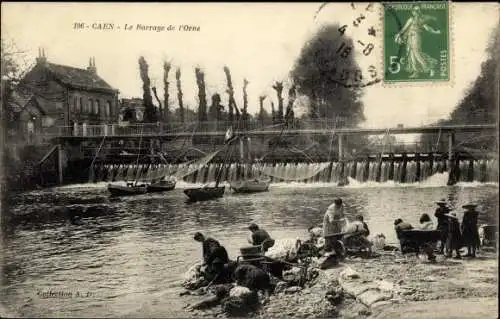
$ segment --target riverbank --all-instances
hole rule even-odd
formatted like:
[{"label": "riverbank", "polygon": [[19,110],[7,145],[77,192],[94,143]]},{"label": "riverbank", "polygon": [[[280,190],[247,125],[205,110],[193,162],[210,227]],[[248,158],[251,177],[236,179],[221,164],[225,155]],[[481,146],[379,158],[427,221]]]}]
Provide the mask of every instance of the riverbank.
[{"label": "riverbank", "polygon": [[[419,314],[420,318],[449,318],[449,314],[444,312],[447,307],[441,306],[436,313],[428,306],[432,304],[447,304],[449,299],[451,304],[471,304],[460,318],[496,318],[497,314],[492,299],[497,299],[497,273],[498,267],[496,254],[491,251],[484,251],[475,259],[447,259],[439,255],[436,263],[430,263],[414,256],[403,256],[397,252],[380,252],[378,256],[366,259],[358,257],[348,258],[334,268],[320,271],[318,278],[303,288],[293,287],[272,295],[264,305],[250,316],[256,318],[294,317],[299,318],[397,318],[405,316],[413,317],[408,311]],[[191,313],[195,317],[225,317],[219,306],[207,311],[197,311]],[[479,307],[481,300],[485,302],[485,306]]]}]

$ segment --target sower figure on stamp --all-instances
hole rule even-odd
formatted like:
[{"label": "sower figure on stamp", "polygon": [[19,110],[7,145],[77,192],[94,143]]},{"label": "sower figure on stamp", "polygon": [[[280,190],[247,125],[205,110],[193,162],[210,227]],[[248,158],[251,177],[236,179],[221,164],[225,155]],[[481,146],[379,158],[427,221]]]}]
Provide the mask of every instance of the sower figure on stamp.
[{"label": "sower figure on stamp", "polygon": [[433,77],[435,68],[438,62],[438,61],[422,51],[422,36],[421,34],[424,30],[434,34],[440,34],[440,30],[434,29],[425,23],[429,20],[436,20],[436,18],[434,17],[422,14],[419,6],[414,6],[412,10],[412,16],[407,21],[401,31],[396,34],[395,39],[396,44],[404,44],[404,64],[406,64],[406,71],[410,74],[409,78],[415,78],[421,73],[429,73],[430,77]]}]

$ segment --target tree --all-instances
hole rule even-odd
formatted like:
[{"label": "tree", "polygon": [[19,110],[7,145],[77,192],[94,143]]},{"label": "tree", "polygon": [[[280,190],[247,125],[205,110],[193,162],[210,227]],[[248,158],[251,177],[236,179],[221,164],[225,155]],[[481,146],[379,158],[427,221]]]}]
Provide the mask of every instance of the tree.
[{"label": "tree", "polygon": [[204,73],[199,67],[195,68],[195,72],[198,89],[199,106],[198,109],[198,118],[199,122],[203,122],[207,121],[207,108],[206,95],[204,77]]},{"label": "tree", "polygon": [[157,118],[156,109],[153,103],[150,86],[150,79],[148,73],[148,65],[144,57],[142,55],[139,59],[140,74],[143,84],[143,101],[145,109],[144,112],[144,122],[150,122],[148,123],[156,122]]},{"label": "tree", "polygon": [[352,39],[340,33],[338,25],[328,25],[320,29],[303,47],[291,73],[292,80],[297,86],[299,94],[307,96],[311,100],[309,113],[311,118],[328,118],[343,117],[346,121],[345,125],[354,126],[364,121],[363,108],[361,100],[362,89],[357,87],[346,87],[339,79],[345,76],[346,70],[355,70],[359,69],[355,61],[353,52],[347,52],[342,50],[338,54],[339,48],[355,47]]},{"label": "tree", "polygon": [[[467,93],[452,112],[449,120],[440,120],[434,125],[475,124],[490,124],[498,122],[498,83],[500,71],[500,26],[497,26],[493,32],[488,46],[486,50],[487,58],[481,65],[481,72]],[[476,133],[456,133],[456,140],[459,141],[458,149],[463,148],[471,150],[488,150],[492,151],[494,147],[498,147],[496,136],[490,135],[480,135]],[[447,136],[441,136],[438,134],[426,134],[421,136],[421,140],[427,148],[437,145],[439,140],[442,152],[446,150],[446,142]]]},{"label": "tree", "polygon": [[209,108],[209,112],[210,120],[215,120],[216,122],[216,130],[218,130],[218,125],[221,120],[221,116],[224,109],[224,107],[221,103],[221,99],[220,94],[216,93],[212,95],[211,100],[211,105]]},{"label": "tree", "polygon": [[285,118],[286,123],[289,123],[293,121],[295,116],[294,113],[293,109],[293,105],[295,101],[296,97],[296,85],[294,84],[289,88],[288,95],[288,102]]},{"label": "tree", "polygon": [[274,102],[271,102],[271,106],[272,118],[272,123],[275,124],[276,122],[276,113],[275,109]]},{"label": "tree", "polygon": [[258,119],[259,117],[260,126],[263,127],[264,125],[264,119],[265,115],[264,112],[265,112],[264,108],[263,103],[266,98],[266,96],[264,95],[260,96],[259,97],[259,112]]},{"label": "tree", "polygon": [[246,130],[248,126],[249,115],[248,117],[248,102],[247,87],[249,83],[247,79],[244,79],[243,82],[243,107],[242,114],[243,126]]},{"label": "tree", "polygon": [[278,100],[278,110],[276,115],[275,113],[275,119],[277,123],[281,123],[283,120],[283,99],[282,95],[283,87],[283,83],[281,82],[276,81],[274,85],[273,84],[273,89],[276,91]]},{"label": "tree", "polygon": [[169,107],[169,84],[168,80],[169,74],[171,67],[171,63],[167,61],[165,61],[163,66],[164,70],[164,75],[163,79],[164,85],[164,106],[163,119],[168,122],[169,120],[169,116],[170,112]]},{"label": "tree", "polygon": [[177,94],[179,106],[178,111],[181,124],[182,122],[183,124],[185,120],[184,116],[183,97],[182,89],[181,84],[181,72],[180,68],[177,68],[176,73],[176,84],[178,92]]},{"label": "tree", "polygon": [[[229,68],[226,66],[224,66],[224,72],[226,76],[227,88],[227,92],[229,96],[228,107],[229,114],[228,116],[228,120],[234,125],[234,121],[238,122],[239,120],[239,110],[238,110],[234,96],[234,87],[233,89],[231,74]],[[236,115],[236,118],[234,118],[234,115]]]}]

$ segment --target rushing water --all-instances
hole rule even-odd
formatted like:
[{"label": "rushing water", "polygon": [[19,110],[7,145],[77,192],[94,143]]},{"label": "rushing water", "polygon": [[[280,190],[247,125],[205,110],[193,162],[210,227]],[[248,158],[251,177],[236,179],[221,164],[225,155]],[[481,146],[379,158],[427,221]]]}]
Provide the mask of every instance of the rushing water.
[{"label": "rushing water", "polygon": [[[321,223],[324,211],[336,196],[345,199],[348,216],[363,214],[373,233],[385,233],[388,242],[396,242],[392,221],[399,216],[415,225],[423,212],[433,213],[435,206],[434,201],[446,197],[460,214],[462,205],[470,201],[478,202],[481,212],[480,223],[492,222],[495,218],[498,199],[498,186],[464,182],[452,187],[445,187],[447,176],[439,174],[421,184],[401,185],[390,182],[384,184],[351,182],[350,186],[341,189],[331,184],[273,184],[267,193],[247,195],[234,195],[226,188],[226,195],[220,200],[190,204],[186,203],[181,184],[175,191],[162,194],[148,194],[112,201],[108,199],[104,183],[71,186],[23,194],[11,208],[15,214],[46,215],[49,209],[60,208],[70,203],[83,209],[83,225],[73,225],[61,218],[46,218],[42,221],[25,221],[3,237],[2,253],[4,260],[0,298],[11,311],[23,316],[40,317],[185,317],[189,315],[182,310],[187,297],[179,297],[181,275],[201,256],[201,246],[192,240],[193,233],[200,230],[217,239],[228,249],[231,258],[237,258],[239,247],[247,245],[247,225],[254,220],[277,238],[304,236],[309,226]],[[65,292],[66,296],[48,297],[42,293],[54,293]],[[104,213],[91,214],[98,202]]]}]

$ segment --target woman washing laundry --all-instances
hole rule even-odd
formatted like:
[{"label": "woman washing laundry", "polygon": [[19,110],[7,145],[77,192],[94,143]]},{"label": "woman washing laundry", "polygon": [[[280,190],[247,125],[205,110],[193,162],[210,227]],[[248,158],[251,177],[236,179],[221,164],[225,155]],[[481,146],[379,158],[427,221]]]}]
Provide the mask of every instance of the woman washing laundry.
[{"label": "woman washing laundry", "polygon": [[[344,213],[344,207],[343,202],[341,198],[337,198],[332,205],[329,206],[324,216],[323,221],[323,236],[325,240],[325,246],[324,248],[326,252],[330,252],[335,248],[334,246],[347,223]],[[336,253],[340,252],[336,249],[334,249]]]}]

